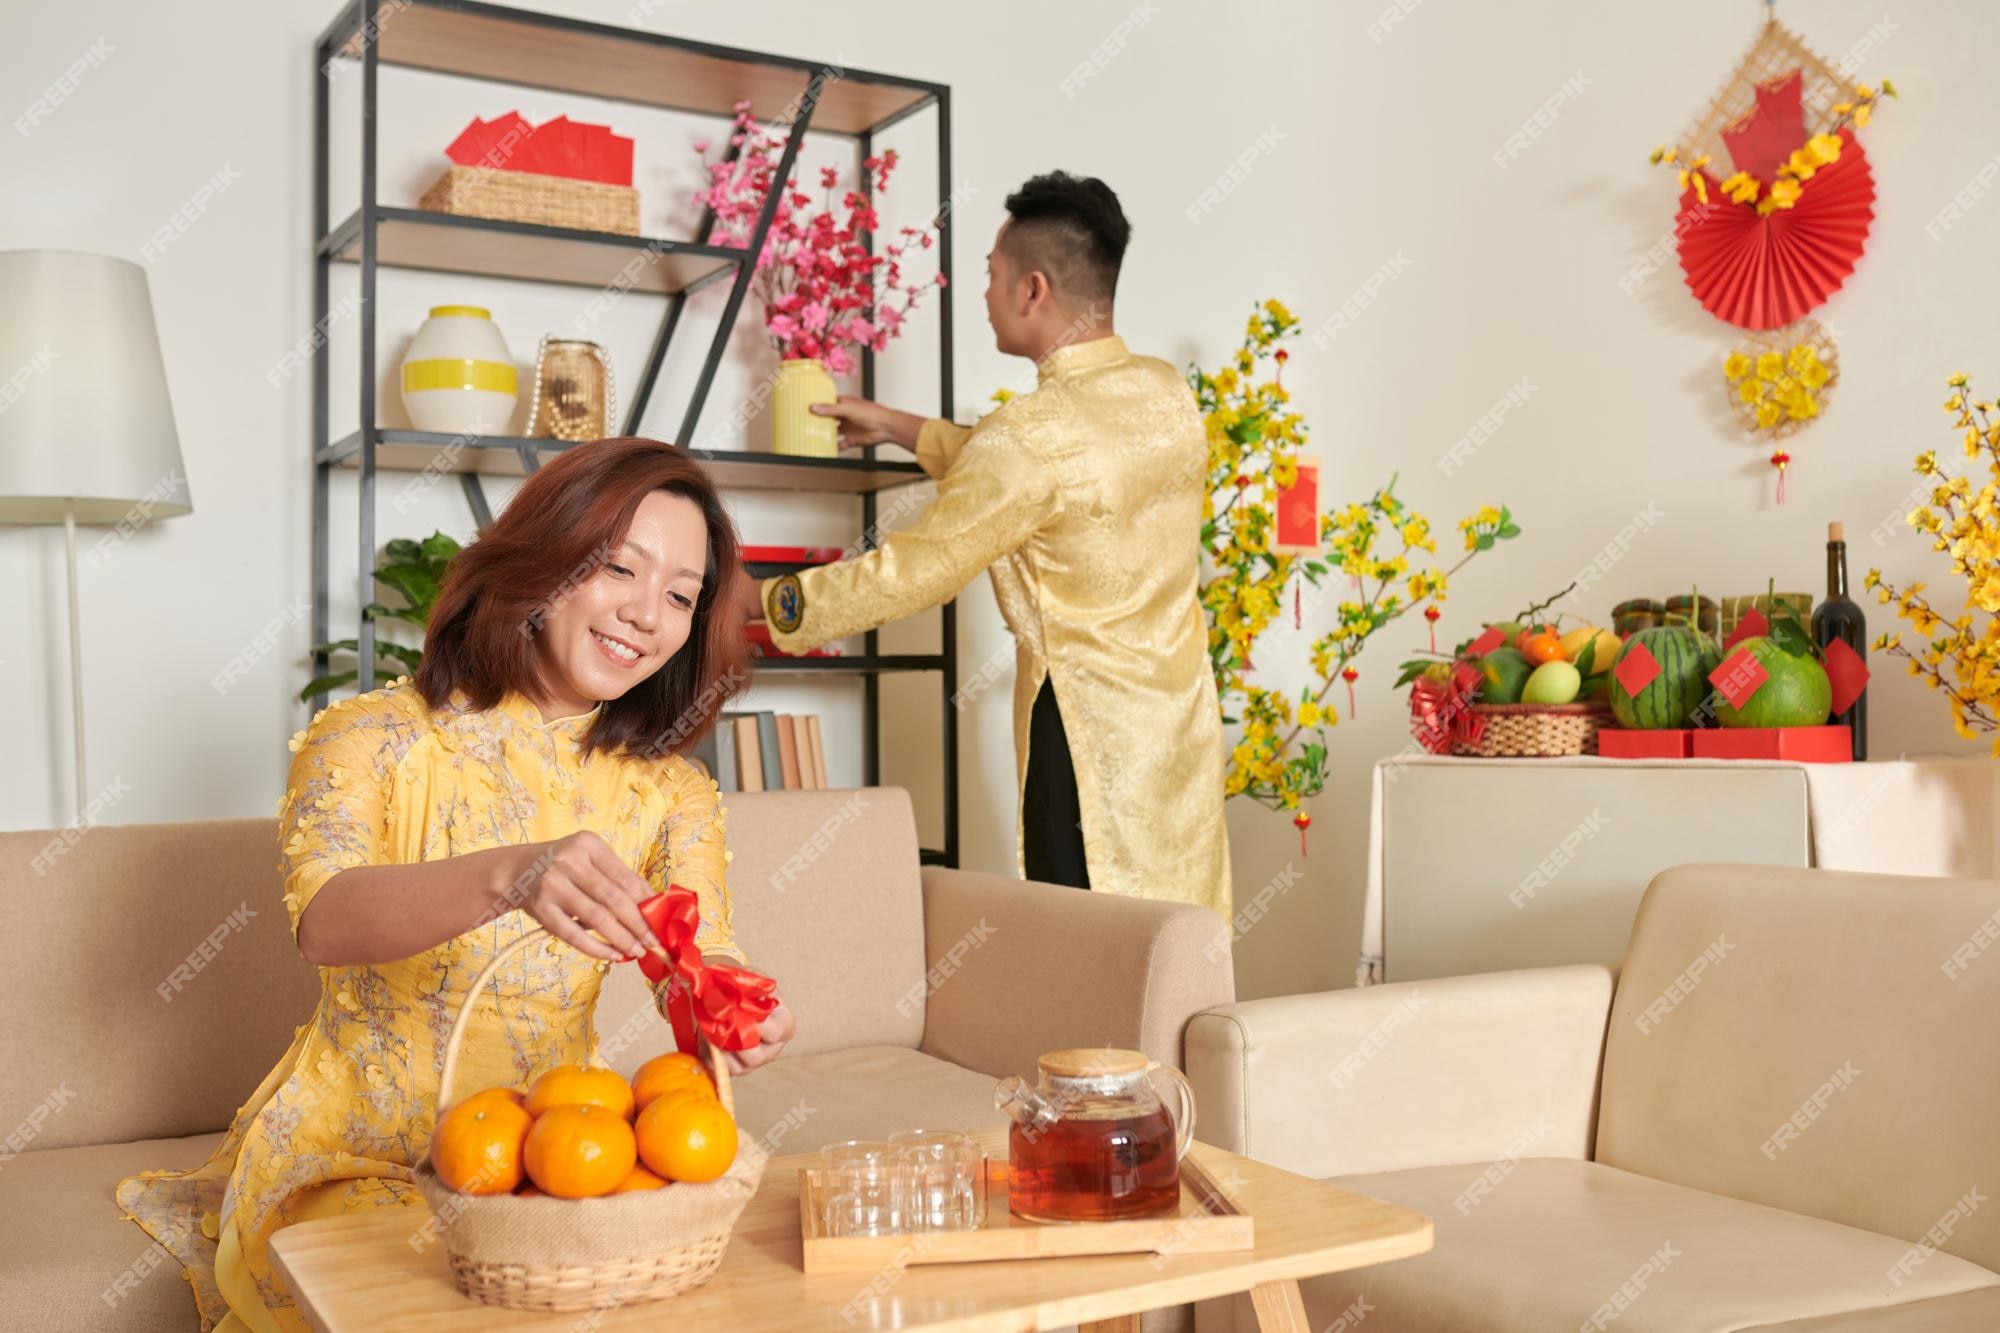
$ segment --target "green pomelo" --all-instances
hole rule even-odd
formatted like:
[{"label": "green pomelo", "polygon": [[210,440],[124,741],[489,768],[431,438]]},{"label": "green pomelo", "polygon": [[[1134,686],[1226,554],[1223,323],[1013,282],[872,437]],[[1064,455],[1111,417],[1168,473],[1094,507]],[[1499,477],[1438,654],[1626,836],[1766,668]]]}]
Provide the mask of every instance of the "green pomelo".
[{"label": "green pomelo", "polygon": [[1716,709],[1718,721],[1725,727],[1758,728],[1824,725],[1831,712],[1831,683],[1823,666],[1811,656],[1790,654],[1766,636],[1754,636],[1740,640],[1732,652],[1749,650],[1769,675],[1739,709],[1718,694]]}]

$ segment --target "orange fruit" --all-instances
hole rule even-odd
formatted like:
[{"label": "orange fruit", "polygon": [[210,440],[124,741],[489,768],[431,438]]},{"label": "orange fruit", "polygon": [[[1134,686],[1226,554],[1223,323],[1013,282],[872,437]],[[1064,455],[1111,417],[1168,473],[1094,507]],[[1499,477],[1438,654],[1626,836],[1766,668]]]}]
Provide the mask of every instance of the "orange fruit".
[{"label": "orange fruit", "polygon": [[538,1116],[557,1106],[596,1105],[611,1111],[619,1117],[630,1119],[634,1102],[633,1090],[623,1077],[609,1069],[567,1064],[550,1070],[537,1079],[526,1096],[525,1107],[529,1113]]},{"label": "orange fruit", "polygon": [[1541,665],[1550,661],[1567,660],[1560,638],[1555,633],[1545,631],[1527,636],[1520,650],[1532,665]]},{"label": "orange fruit", "polygon": [[690,1087],[701,1089],[713,1096],[713,1087],[708,1073],[694,1057],[676,1052],[656,1057],[643,1065],[634,1073],[631,1085],[635,1096],[634,1111],[643,1111],[648,1104],[669,1090]]},{"label": "orange fruit", "polygon": [[1527,642],[1530,638],[1538,634],[1555,632],[1555,626],[1545,623],[1527,625],[1514,636],[1513,646],[1525,654]]},{"label": "orange fruit", "polygon": [[594,1104],[572,1104],[553,1107],[537,1118],[527,1136],[524,1153],[526,1172],[535,1185],[547,1194],[570,1199],[597,1197],[611,1192],[630,1174],[637,1157],[633,1127],[618,1114]]},{"label": "orange fruit", "polygon": [[503,1104],[525,1109],[525,1096],[520,1090],[509,1087],[490,1087],[463,1098],[448,1110],[454,1112],[467,1107],[491,1104]]},{"label": "orange fruit", "polygon": [[649,1169],[671,1181],[700,1183],[715,1180],[726,1172],[735,1159],[737,1148],[737,1127],[727,1111],[713,1098],[665,1096],[650,1104],[638,1118],[635,1128],[640,1158]]},{"label": "orange fruit", "polygon": [[511,1192],[522,1180],[525,1167],[524,1146],[534,1121],[523,1108],[496,1099],[452,1108],[437,1123],[431,1143],[431,1161],[441,1182],[461,1194],[492,1195]]},{"label": "orange fruit", "polygon": [[649,1170],[643,1165],[635,1165],[630,1172],[610,1193],[617,1194],[629,1192],[657,1190],[667,1187],[668,1182]]}]

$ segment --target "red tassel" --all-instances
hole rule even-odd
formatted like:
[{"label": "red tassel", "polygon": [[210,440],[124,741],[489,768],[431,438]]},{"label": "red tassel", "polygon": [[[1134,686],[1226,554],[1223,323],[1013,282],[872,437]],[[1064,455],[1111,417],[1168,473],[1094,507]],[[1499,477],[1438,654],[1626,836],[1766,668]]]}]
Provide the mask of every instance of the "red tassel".
[{"label": "red tassel", "polygon": [[1300,854],[1302,859],[1307,856],[1307,832],[1312,821],[1310,816],[1301,809],[1295,814],[1293,822],[1300,832],[1301,846]]},{"label": "red tassel", "polygon": [[1430,650],[1434,655],[1436,651],[1435,625],[1441,614],[1437,605],[1427,606],[1424,612],[1425,619],[1429,622],[1430,640]]},{"label": "red tassel", "polygon": [[1778,469],[1778,478],[1775,503],[1781,506],[1785,501],[1787,467],[1791,459],[1788,453],[1781,449],[1771,455],[1770,462]]},{"label": "red tassel", "polygon": [[1355,699],[1353,685],[1358,676],[1358,670],[1349,666],[1343,669],[1342,676],[1347,685],[1349,701],[1349,715],[1350,719],[1356,715]]}]

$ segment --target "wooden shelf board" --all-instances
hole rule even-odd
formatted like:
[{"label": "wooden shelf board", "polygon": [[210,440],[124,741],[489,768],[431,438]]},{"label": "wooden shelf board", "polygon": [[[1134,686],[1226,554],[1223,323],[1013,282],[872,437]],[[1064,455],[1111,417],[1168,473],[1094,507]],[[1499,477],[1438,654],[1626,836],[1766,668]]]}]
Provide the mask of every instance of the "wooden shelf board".
[{"label": "wooden shelf board", "polygon": [[[824,68],[837,76],[826,80],[811,128],[856,135],[903,115],[933,96],[932,86],[919,81],[670,38],[650,33],[459,0],[413,0],[384,6],[378,11],[379,59],[384,64],[728,118],[737,102],[748,101],[759,119],[779,119],[800,96],[815,73]],[[359,34],[346,33],[342,55],[358,53]]]},{"label": "wooden shelf board", "polygon": [[[916,463],[839,458],[829,459],[789,457],[749,450],[691,450],[691,454],[705,464],[721,489],[863,494],[926,479]],[[522,477],[518,447],[531,446],[543,462],[568,445],[558,440],[492,436],[452,451],[455,436],[403,430],[382,430],[377,438],[376,465],[383,472],[421,472],[435,464],[440,472]],[[358,466],[358,438],[352,433],[333,444],[326,459],[346,469]]]},{"label": "wooden shelf board", "polygon": [[[386,266],[598,288],[619,286],[656,295],[690,289],[735,266],[738,251],[696,243],[541,226],[403,208],[379,208],[377,228],[377,260]],[[355,214],[320,243],[334,260],[359,263],[361,224]]]}]

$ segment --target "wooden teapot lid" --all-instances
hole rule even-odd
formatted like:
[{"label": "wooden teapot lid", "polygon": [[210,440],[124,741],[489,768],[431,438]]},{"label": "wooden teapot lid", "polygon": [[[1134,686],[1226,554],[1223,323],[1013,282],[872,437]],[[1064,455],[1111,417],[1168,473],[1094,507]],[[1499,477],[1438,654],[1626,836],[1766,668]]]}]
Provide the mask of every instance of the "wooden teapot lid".
[{"label": "wooden teapot lid", "polygon": [[1073,1048],[1046,1053],[1039,1057],[1038,1066],[1043,1073],[1058,1077],[1116,1077],[1144,1072],[1151,1063],[1147,1055],[1141,1051],[1113,1048]]}]

